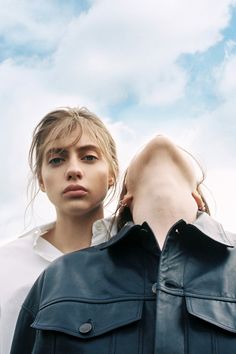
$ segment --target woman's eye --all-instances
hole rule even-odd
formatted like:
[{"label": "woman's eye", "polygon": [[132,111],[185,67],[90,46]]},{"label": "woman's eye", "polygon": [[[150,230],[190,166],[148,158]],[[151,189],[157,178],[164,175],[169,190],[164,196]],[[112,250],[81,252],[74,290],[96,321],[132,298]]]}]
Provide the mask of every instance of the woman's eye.
[{"label": "woman's eye", "polygon": [[91,161],[96,160],[99,158],[97,156],[93,155],[87,155],[83,157],[82,160]]},{"label": "woman's eye", "polygon": [[54,157],[56,158],[53,158],[49,160],[49,164],[54,165],[52,166],[57,166],[61,164],[64,160],[65,159],[58,157]]}]

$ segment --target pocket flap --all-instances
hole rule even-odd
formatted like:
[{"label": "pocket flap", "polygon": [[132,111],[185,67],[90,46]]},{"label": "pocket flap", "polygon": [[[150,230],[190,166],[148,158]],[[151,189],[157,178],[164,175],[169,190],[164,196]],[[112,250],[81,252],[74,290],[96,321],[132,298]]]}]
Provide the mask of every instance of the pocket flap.
[{"label": "pocket flap", "polygon": [[108,303],[90,303],[82,302],[62,301],[48,305],[39,311],[34,322],[31,326],[36,329],[45,330],[53,330],[69,334],[81,338],[88,338],[95,337],[122,326],[127,325],[140,319],[142,315],[143,302],[141,301],[131,300],[133,301],[124,301]]},{"label": "pocket flap", "polygon": [[186,297],[187,310],[190,314],[215,325],[228,331],[236,333],[236,303],[227,301],[219,300],[198,298],[192,297]]}]

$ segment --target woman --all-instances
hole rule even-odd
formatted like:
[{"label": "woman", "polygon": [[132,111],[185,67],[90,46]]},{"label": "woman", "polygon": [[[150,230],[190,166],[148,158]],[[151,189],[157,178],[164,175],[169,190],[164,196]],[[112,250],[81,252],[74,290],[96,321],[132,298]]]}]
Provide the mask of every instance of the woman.
[{"label": "woman", "polygon": [[16,320],[23,300],[37,277],[53,260],[66,253],[84,248],[107,240],[109,236],[106,220],[95,223],[92,237],[92,224],[103,217],[103,202],[107,194],[116,184],[118,167],[115,143],[108,130],[99,118],[85,108],[61,108],[47,114],[39,123],[35,129],[29,155],[30,164],[33,175],[37,180],[41,191],[45,192],[56,210],[56,222],[38,227],[0,249],[0,279],[1,283],[0,302],[0,353],[5,354],[9,353]]},{"label": "woman", "polygon": [[37,280],[24,303],[17,324],[11,354],[28,353],[40,354],[49,353],[60,354],[64,353],[103,354],[113,353],[120,354],[197,354],[201,352],[209,354],[234,354],[236,346],[235,310],[236,306],[236,252],[234,247],[236,235],[225,232],[221,225],[208,215],[193,165],[186,153],[165,137],[157,136],[133,159],[127,171],[124,191],[121,202],[123,215],[126,208],[133,220],[126,223],[111,240],[100,245],[67,255],[54,262]]}]

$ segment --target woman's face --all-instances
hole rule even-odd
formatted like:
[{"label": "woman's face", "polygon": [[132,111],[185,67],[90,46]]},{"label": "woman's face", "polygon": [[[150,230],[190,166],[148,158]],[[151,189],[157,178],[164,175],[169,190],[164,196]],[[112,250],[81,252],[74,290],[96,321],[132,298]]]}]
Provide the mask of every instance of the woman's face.
[{"label": "woman's face", "polygon": [[75,145],[70,145],[78,135],[79,131],[75,131],[69,136],[63,139],[59,139],[48,145],[44,153],[41,171],[41,175],[39,179],[40,188],[47,193],[47,196],[54,205],[58,213],[79,216],[87,214],[91,212],[98,212],[101,217],[103,216],[103,201],[106,196],[109,186],[113,183],[113,179],[110,173],[108,164],[101,152],[97,143],[93,141],[89,135],[85,131],[82,135],[79,141]]}]

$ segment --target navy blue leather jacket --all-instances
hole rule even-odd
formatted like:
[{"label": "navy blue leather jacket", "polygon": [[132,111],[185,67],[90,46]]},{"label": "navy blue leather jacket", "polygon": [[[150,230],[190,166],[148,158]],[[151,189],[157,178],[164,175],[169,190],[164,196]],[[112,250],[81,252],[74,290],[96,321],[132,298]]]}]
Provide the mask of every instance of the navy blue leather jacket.
[{"label": "navy blue leather jacket", "polygon": [[39,277],[24,303],[16,327],[11,354],[133,354],[236,354],[236,264],[235,235],[225,232],[221,226],[206,214],[202,213],[194,224],[186,224],[182,219],[170,229],[164,247],[161,253],[154,236],[146,223],[141,226],[128,224],[113,238],[109,242],[64,256],[57,260]]}]

